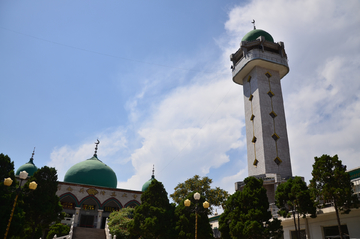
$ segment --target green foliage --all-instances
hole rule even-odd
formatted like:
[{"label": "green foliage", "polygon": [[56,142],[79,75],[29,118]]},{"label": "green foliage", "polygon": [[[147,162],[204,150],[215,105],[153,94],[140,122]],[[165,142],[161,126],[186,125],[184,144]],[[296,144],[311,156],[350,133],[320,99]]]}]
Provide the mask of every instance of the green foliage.
[{"label": "green foliage", "polygon": [[176,222],[176,227],[175,229],[178,236],[177,239],[182,239],[195,238],[195,224],[196,218],[195,209],[197,204],[198,212],[197,239],[209,239],[214,238],[207,214],[211,213],[209,209],[204,209],[202,204],[206,201],[205,197],[201,197],[197,202],[193,196],[195,192],[186,197],[191,201],[191,205],[188,207],[185,206],[183,201],[177,206],[175,210]]},{"label": "green foliage", "polygon": [[162,183],[154,179],[151,183],[147,190],[142,194],[141,198],[142,204],[135,208],[134,219],[133,221],[129,223],[129,230],[131,235],[137,238],[150,239],[154,238],[159,239],[164,239],[175,238],[174,231],[174,205],[170,205],[167,195],[167,193]]},{"label": "green foliage", "polygon": [[116,235],[116,238],[121,239],[126,239],[130,238],[130,233],[128,229],[129,224],[133,219],[135,209],[133,208],[127,207],[129,208],[122,208],[121,210],[112,212],[109,217],[108,225],[110,230],[111,235]]},{"label": "green foliage", "polygon": [[[10,157],[1,153],[0,156],[0,209],[0,234],[2,237],[5,233],[10,217],[16,195],[16,190],[19,184],[15,179],[14,170],[14,162],[11,161]],[[11,223],[8,234],[8,238],[17,236],[21,234],[21,230],[18,229],[24,224],[25,214],[22,208],[23,202],[21,193],[19,195]],[[3,180],[9,177],[13,180],[12,186],[5,186]]]},{"label": "green foliage", "polygon": [[[45,238],[45,231],[49,229],[49,225],[53,222],[60,221],[63,215],[62,213],[61,215],[62,207],[60,203],[59,198],[56,194],[58,182],[57,181],[57,172],[55,168],[51,168],[44,166],[36,171],[32,177],[28,180],[26,186],[25,184],[24,190],[27,194],[24,198],[25,203],[24,205],[24,209],[26,213],[26,220],[29,230],[26,234],[27,234],[27,238],[38,238],[40,237]],[[32,181],[35,181],[38,185],[36,190],[33,191],[28,188],[28,184]]]},{"label": "green foliage", "polygon": [[194,192],[198,192],[202,196],[206,198],[204,199],[210,203],[210,209],[212,209],[212,206],[221,206],[225,202],[229,195],[227,191],[223,190],[218,187],[214,188],[211,188],[210,185],[212,183],[212,179],[205,177],[201,178],[196,174],[193,178],[187,179],[184,183],[180,183],[174,188],[175,192],[169,196],[178,204],[182,203],[185,198],[190,194]]},{"label": "green foliage", "polygon": [[325,201],[330,201],[335,203],[338,209],[344,213],[349,213],[351,208],[359,206],[359,202],[357,198],[353,193],[353,186],[350,179],[350,175],[346,171],[346,166],[342,165],[342,161],[338,159],[337,154],[332,157],[328,155],[323,155],[319,158],[315,156],[315,163],[313,164],[312,179],[309,186],[314,197],[320,202],[320,200]]},{"label": "green foliage", "polygon": [[64,236],[69,234],[70,228],[69,226],[61,224],[62,223],[57,223],[51,226],[50,225],[50,229],[46,238],[48,239],[52,239],[56,234],[58,238],[59,237]]},{"label": "green foliage", "polygon": [[244,180],[245,185],[242,191],[238,191],[229,197],[225,205],[225,212],[220,216],[219,223],[219,229],[223,239],[233,239],[244,238],[253,239],[282,238],[283,231],[282,230],[281,221],[277,219],[272,219],[271,211],[268,211],[269,205],[266,190],[263,186],[263,181],[253,177],[249,177]]},{"label": "green foliage", "polygon": [[[277,188],[275,196],[276,205],[279,209],[278,214],[286,218],[291,216],[292,213],[294,220],[295,231],[300,239],[300,229],[299,218],[301,214],[304,219],[306,216],[306,214],[311,214],[311,217],[316,217],[316,209],[314,201],[310,195],[310,191],[307,186],[305,182],[299,177],[295,177],[294,179],[290,178],[287,182],[280,184]],[[298,222],[297,224],[295,218],[297,214]]]},{"label": "green foliage", "polygon": [[326,202],[332,202],[335,208],[340,234],[342,234],[340,226],[340,220],[338,211],[345,213],[349,213],[353,207],[358,208],[359,206],[359,201],[356,195],[353,194],[353,186],[350,179],[350,175],[346,171],[346,166],[342,164],[342,161],[338,159],[337,154],[332,157],[324,154],[320,157],[315,157],[315,163],[313,164],[312,179],[310,183],[309,187],[313,196],[316,200],[319,206],[324,206]]}]

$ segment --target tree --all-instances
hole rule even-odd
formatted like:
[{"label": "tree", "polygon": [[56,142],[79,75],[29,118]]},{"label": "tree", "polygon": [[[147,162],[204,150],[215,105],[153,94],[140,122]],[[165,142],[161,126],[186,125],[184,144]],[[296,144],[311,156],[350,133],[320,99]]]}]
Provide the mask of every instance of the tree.
[{"label": "tree", "polygon": [[[297,238],[300,239],[300,214],[304,218],[306,218],[306,214],[311,214],[311,217],[316,217],[316,208],[313,200],[310,195],[310,192],[305,182],[299,177],[295,177],[294,179],[290,178],[287,182],[280,184],[277,188],[275,196],[276,206],[280,209],[278,214],[286,218],[292,215],[294,219],[295,230],[297,235]],[[296,213],[297,215],[298,223],[296,223]]]},{"label": "tree", "polygon": [[346,214],[350,212],[352,207],[359,208],[359,201],[356,195],[354,195],[351,181],[350,176],[346,171],[346,166],[342,164],[342,161],[338,159],[337,154],[332,157],[324,154],[320,157],[315,157],[315,163],[313,164],[312,179],[310,183],[309,187],[314,198],[316,198],[317,203],[321,206],[325,206],[325,202],[332,202],[334,206],[337,218],[338,228],[341,238],[343,238],[343,234],[341,230],[341,226],[339,214],[339,211]]},{"label": "tree", "polygon": [[218,187],[214,188],[211,188],[210,185],[212,183],[212,179],[205,177],[201,178],[197,174],[193,178],[187,179],[184,183],[180,183],[174,188],[175,192],[169,196],[179,205],[190,193],[197,192],[208,201],[210,205],[211,210],[214,208],[211,206],[221,206],[226,200],[229,195],[228,192]]},{"label": "tree", "polygon": [[116,238],[121,239],[125,239],[130,238],[130,233],[128,229],[129,224],[133,219],[135,209],[133,208],[127,207],[129,208],[123,208],[118,211],[114,211],[110,214],[108,224],[110,231],[111,235],[116,235]]},{"label": "tree", "polygon": [[64,236],[69,234],[70,228],[69,226],[61,224],[62,223],[57,223],[51,226],[50,225],[50,229],[46,238],[48,239],[52,239],[56,234],[58,238],[59,237]]},{"label": "tree", "polygon": [[142,204],[135,208],[134,216],[134,220],[129,223],[129,230],[131,235],[139,237],[146,239],[162,239],[175,238],[174,231],[174,205],[171,205],[167,196],[167,193],[162,183],[157,181],[156,179],[153,179],[150,185],[146,191],[142,194],[141,199]]},{"label": "tree", "polygon": [[219,229],[221,233],[221,237],[225,239],[229,239],[246,238],[250,239],[273,238],[281,238],[283,233],[281,221],[275,218],[273,220],[271,213],[269,210],[268,196],[267,198],[266,190],[263,186],[263,182],[261,179],[257,179],[253,177],[249,177],[244,180],[245,185],[242,191],[238,191],[229,197],[225,205],[225,209],[219,220]]},{"label": "tree", "polygon": [[39,237],[46,238],[46,231],[48,230],[51,223],[61,220],[62,216],[62,207],[60,203],[59,198],[56,194],[58,182],[57,181],[57,172],[55,168],[45,166],[36,171],[32,177],[27,181],[28,185],[31,181],[35,181],[38,185],[37,189],[33,191],[30,190],[26,184],[24,190],[27,193],[23,200],[27,203],[24,204],[24,209],[26,213],[26,221],[28,224],[28,229],[26,237],[29,238],[39,238]]},{"label": "tree", "polygon": [[[2,236],[5,234],[14,202],[15,197],[17,193],[15,191],[19,184],[15,178],[14,171],[14,162],[11,161],[10,157],[1,153],[0,156],[0,180],[1,178],[0,185],[0,235]],[[20,235],[21,231],[19,228],[22,228],[23,224],[24,224],[25,214],[22,208],[23,202],[21,193],[20,194],[16,205],[14,213],[9,230],[8,234],[8,238]],[[5,186],[3,182],[4,178],[10,178],[14,181],[11,186]]]},{"label": "tree", "polygon": [[214,238],[207,214],[211,213],[209,209],[204,209],[202,204],[206,201],[204,197],[200,197],[199,201],[196,201],[193,196],[195,192],[189,195],[185,198],[191,200],[191,204],[188,208],[184,204],[184,200],[177,206],[175,210],[176,222],[176,227],[175,229],[179,239],[186,239],[195,237],[195,208],[198,203],[198,214],[197,237],[199,239],[209,239]]}]

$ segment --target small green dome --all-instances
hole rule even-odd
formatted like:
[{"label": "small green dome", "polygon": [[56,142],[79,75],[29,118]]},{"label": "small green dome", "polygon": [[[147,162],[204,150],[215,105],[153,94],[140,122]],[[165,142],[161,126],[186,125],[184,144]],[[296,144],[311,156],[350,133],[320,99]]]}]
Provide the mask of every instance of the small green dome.
[{"label": "small green dome", "polygon": [[142,192],[145,192],[147,190],[151,183],[155,178],[155,177],[156,176],[152,175],[151,179],[146,182],[145,183],[142,188]]},{"label": "small green dome", "polygon": [[84,184],[88,185],[104,187],[112,188],[116,188],[117,184],[117,178],[115,172],[108,166],[99,160],[95,154],[93,157],[89,159],[76,164],[69,169],[66,173],[64,178],[64,182]]},{"label": "small green dome", "polygon": [[242,39],[242,41],[252,41],[256,40],[259,36],[264,36],[266,41],[274,42],[273,37],[267,32],[263,30],[259,29],[254,29],[246,34]]},{"label": "small green dome", "polygon": [[21,171],[25,171],[27,172],[29,177],[34,175],[33,174],[38,170],[36,169],[38,169],[33,162],[33,158],[30,158],[29,162],[19,167],[18,170],[17,170],[15,175],[19,175]]}]

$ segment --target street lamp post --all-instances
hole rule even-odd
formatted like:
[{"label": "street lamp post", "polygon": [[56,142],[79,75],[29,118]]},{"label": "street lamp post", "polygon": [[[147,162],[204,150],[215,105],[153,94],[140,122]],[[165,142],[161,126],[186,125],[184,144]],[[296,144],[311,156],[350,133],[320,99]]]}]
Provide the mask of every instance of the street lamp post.
[{"label": "street lamp post", "polygon": [[[197,239],[197,229],[198,213],[199,209],[198,206],[198,202],[200,198],[200,195],[197,191],[194,195],[194,199],[196,200],[195,213],[196,213],[195,226],[195,239]],[[188,207],[191,205],[191,201],[188,199],[187,198],[184,202],[184,204],[187,208]],[[203,204],[203,208],[207,209],[209,206],[209,204],[206,200]]]},{"label": "street lamp post", "polygon": [[[22,186],[21,188],[22,182],[23,180],[27,179],[28,174],[26,171],[22,171],[19,175],[20,181],[19,186],[16,190],[16,195],[11,213],[9,221],[7,227],[4,237],[4,239],[6,239],[8,234],[8,233],[11,223],[15,208],[18,198],[19,195],[22,190]],[[4,184],[5,186],[9,186],[12,184],[13,180],[9,177],[9,178],[4,179]],[[37,185],[35,181],[32,181],[29,185],[29,189],[34,190],[37,188]]]}]

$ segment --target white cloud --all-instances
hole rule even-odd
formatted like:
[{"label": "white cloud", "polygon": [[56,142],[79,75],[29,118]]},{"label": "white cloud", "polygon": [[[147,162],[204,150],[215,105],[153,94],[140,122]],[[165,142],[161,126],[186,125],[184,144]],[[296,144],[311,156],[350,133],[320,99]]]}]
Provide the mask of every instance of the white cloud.
[{"label": "white cloud", "polygon": [[58,177],[59,181],[63,181],[65,174],[69,168],[78,163],[92,157],[94,153],[95,148],[96,136],[100,141],[98,149],[98,157],[101,161],[105,163],[114,169],[115,162],[117,161],[121,163],[125,159],[119,156],[119,152],[120,152],[127,148],[127,142],[124,136],[124,131],[120,128],[110,133],[106,132],[101,133],[94,137],[94,139],[89,140],[79,146],[70,146],[66,145],[59,148],[54,149],[50,156],[51,161],[47,163],[48,166],[57,168]]},{"label": "white cloud", "polygon": [[[227,152],[234,149],[247,154],[243,132],[244,122],[244,112],[242,98],[242,88],[231,81],[229,54],[237,50],[242,37],[252,29],[251,20],[256,19],[257,27],[271,33],[275,41],[283,41],[289,58],[290,72],[282,81],[293,169],[293,174],[304,176],[309,180],[314,156],[319,156],[324,153],[332,155],[337,153],[343,161],[350,168],[358,166],[358,144],[360,140],[359,99],[360,86],[359,75],[360,17],[358,13],[360,2],[348,0],[346,4],[338,1],[320,0],[292,1],[282,0],[276,1],[254,0],[245,5],[232,9],[229,13],[229,19],[225,24],[226,34],[222,35],[216,41],[223,53],[221,57],[209,59],[209,65],[217,66],[205,73],[197,73],[185,81],[187,74],[174,69],[162,77],[157,74],[153,81],[149,75],[146,76],[146,85],[126,106],[129,111],[131,124],[137,122],[126,135],[133,135],[126,139],[123,131],[116,131],[112,134],[104,133],[101,138],[103,147],[108,144],[102,151],[108,160],[120,150],[126,149],[132,168],[116,168],[117,172],[133,170],[132,176],[118,182],[118,187],[138,189],[150,178],[152,167],[155,163],[155,177],[163,182],[168,192],[172,193],[173,187],[198,173],[204,177],[212,170],[222,171],[225,165],[230,164],[239,168],[232,173],[223,172],[223,178],[214,178],[214,186],[219,186],[231,191],[236,181],[244,180],[247,170],[243,158],[231,158]],[[90,157],[94,146],[92,141],[78,147],[64,146],[53,151],[50,162],[63,174],[68,166]],[[169,87],[168,93],[157,96],[155,101],[149,93],[161,84],[168,84],[169,79],[175,79],[180,85]],[[126,148],[130,138],[138,141],[137,147]],[[139,106],[144,102],[149,102],[146,109]],[[187,60],[186,65],[191,66],[191,60]],[[153,86],[148,82],[156,82]]]},{"label": "white cloud", "polygon": [[230,175],[226,177],[222,178],[220,183],[221,183],[223,189],[228,191],[229,193],[233,193],[235,190],[235,185],[234,187],[235,182],[241,181],[248,175],[247,172],[247,168],[243,167],[245,168],[240,169],[238,173],[234,175]]},{"label": "white cloud", "polygon": [[[241,129],[244,124],[242,120],[243,116],[243,108],[238,96],[239,91],[233,83],[220,74],[220,79],[213,79],[213,75],[204,75],[209,80],[204,83],[196,83],[183,87],[178,88],[171,92],[160,104],[155,107],[151,116],[138,131],[142,139],[142,147],[134,151],[130,158],[135,169],[135,175],[126,181],[117,184],[121,187],[135,188],[142,184],[149,179],[152,165],[155,164],[156,177],[165,184],[170,193],[177,184],[197,174],[206,175],[211,168],[218,168],[223,164],[228,162],[229,158],[226,152],[232,148],[244,146],[243,142],[237,141],[241,136]],[[202,78],[198,81],[204,82]]]},{"label": "white cloud", "polygon": [[320,156],[325,153],[330,155],[338,154],[345,164],[350,168],[359,166],[358,161],[359,123],[359,114],[360,66],[359,52],[360,48],[360,16],[358,12],[360,5],[360,1],[350,1],[345,4],[335,1],[313,1],[309,0],[303,1],[274,1],[254,0],[243,6],[232,9],[229,14],[229,20],[224,24],[230,38],[224,51],[228,53],[236,50],[242,37],[251,29],[251,20],[255,18],[257,28],[266,30],[273,36],[275,41],[284,41],[289,59],[290,72],[282,81],[286,116],[294,175],[304,175],[308,181],[311,177],[311,173],[314,156]]}]

